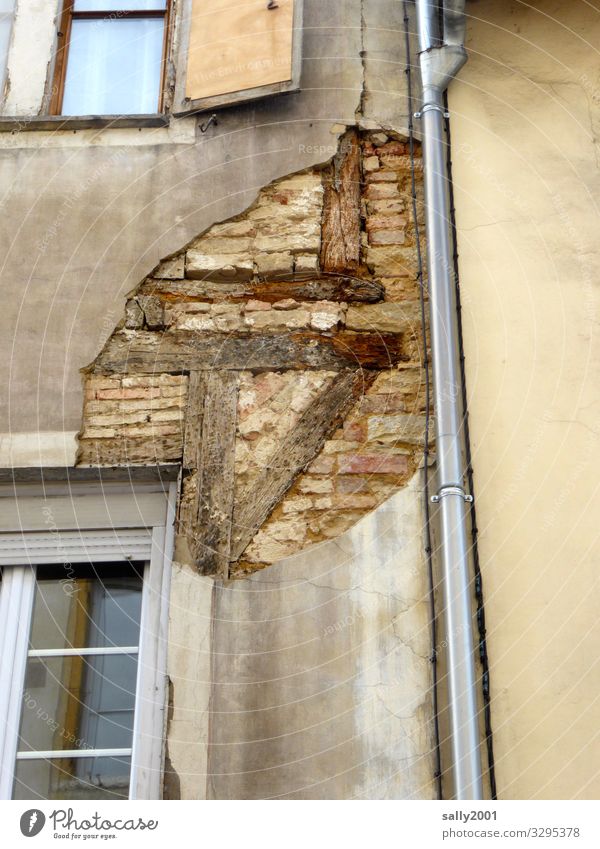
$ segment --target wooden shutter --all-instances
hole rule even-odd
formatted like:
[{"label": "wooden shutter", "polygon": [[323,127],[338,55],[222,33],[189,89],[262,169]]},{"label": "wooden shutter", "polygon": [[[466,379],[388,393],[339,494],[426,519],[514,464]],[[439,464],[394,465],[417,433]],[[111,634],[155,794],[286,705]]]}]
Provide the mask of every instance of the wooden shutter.
[{"label": "wooden shutter", "polygon": [[301,63],[302,0],[252,0],[188,0],[183,9],[178,54],[174,115],[210,109],[298,89]]}]

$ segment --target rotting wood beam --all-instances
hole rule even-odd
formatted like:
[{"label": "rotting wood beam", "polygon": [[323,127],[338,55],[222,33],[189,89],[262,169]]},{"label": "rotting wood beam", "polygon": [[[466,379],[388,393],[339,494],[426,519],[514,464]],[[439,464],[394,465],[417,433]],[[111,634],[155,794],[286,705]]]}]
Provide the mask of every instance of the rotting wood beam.
[{"label": "rotting wood beam", "polygon": [[179,522],[179,531],[186,539],[196,567],[201,574],[217,576],[227,579],[229,572],[231,528],[234,502],[235,445],[239,373],[225,371],[191,372],[190,379],[183,457],[184,470],[196,472],[197,478],[191,502],[182,505]]},{"label": "rotting wood beam", "polygon": [[364,386],[361,372],[348,370],[334,378],[322,391],[319,397],[304,413],[296,425],[283,439],[275,454],[271,457],[256,482],[242,499],[237,499],[234,509],[230,559],[232,563],[238,560],[259,529],[293,483],[297,476],[316,456],[335,427],[337,422],[347,411]]},{"label": "rotting wood beam", "polygon": [[114,333],[88,372],[99,374],[127,373],[132,374],[179,373],[191,371],[238,370],[339,370],[347,368],[386,369],[408,358],[403,349],[403,334],[341,331],[330,336],[317,332],[304,330],[266,334],[254,332],[244,335],[209,333],[179,330],[160,333],[148,331],[125,331]]},{"label": "rotting wood beam", "polygon": [[315,301],[324,300],[351,303],[376,303],[382,301],[386,292],[383,284],[377,281],[364,280],[347,276],[333,275],[290,280],[286,279],[252,282],[218,283],[210,281],[157,279],[147,278],[134,296],[157,296],[167,301],[181,302],[186,300],[201,299],[212,301],[242,301],[247,298],[254,298],[270,303],[289,298],[299,301]]},{"label": "rotting wood beam", "polygon": [[325,185],[322,219],[322,230],[320,266],[325,272],[351,272],[358,269],[360,262],[361,235],[360,228],[361,189],[360,146],[357,130],[351,130],[341,139],[338,151],[334,157],[331,165],[324,171]]}]

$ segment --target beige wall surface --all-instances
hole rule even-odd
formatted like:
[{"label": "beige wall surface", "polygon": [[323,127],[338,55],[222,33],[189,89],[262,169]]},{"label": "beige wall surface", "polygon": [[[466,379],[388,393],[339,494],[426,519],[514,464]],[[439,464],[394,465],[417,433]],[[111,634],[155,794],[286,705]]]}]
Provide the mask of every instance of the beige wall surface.
[{"label": "beige wall surface", "polygon": [[531,3],[484,0],[468,4],[469,61],[451,90],[454,171],[469,395],[482,566],[485,582],[499,795],[505,798],[598,798],[600,794],[598,716],[600,677],[598,482],[600,475],[600,346],[598,340],[600,308],[600,156],[600,10],[580,0],[541,0]]}]

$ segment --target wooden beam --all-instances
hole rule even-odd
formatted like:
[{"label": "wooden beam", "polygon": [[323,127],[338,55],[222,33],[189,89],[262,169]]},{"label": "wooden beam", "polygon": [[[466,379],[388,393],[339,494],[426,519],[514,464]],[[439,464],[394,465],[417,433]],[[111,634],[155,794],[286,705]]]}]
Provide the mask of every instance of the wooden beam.
[{"label": "wooden beam", "polygon": [[239,377],[238,373],[214,371],[206,374],[196,372],[190,373],[189,398],[184,451],[184,465],[196,474],[195,485],[192,490],[192,498],[182,502],[178,532],[185,536],[197,569],[202,574],[228,577],[231,530],[234,496],[235,439]]},{"label": "wooden beam", "polygon": [[259,529],[292,484],[299,473],[312,461],[336,426],[339,419],[344,415],[364,385],[360,372],[348,370],[335,377],[325,388],[317,400],[306,410],[297,424],[284,438],[243,501],[236,501],[233,517],[233,529],[230,558],[232,563],[240,557]]},{"label": "wooden beam", "polygon": [[253,332],[245,335],[224,334],[179,330],[161,333],[146,331],[125,331],[114,333],[102,352],[90,368],[90,372],[101,374],[126,373],[131,374],[178,373],[197,370],[338,370],[346,368],[386,369],[407,358],[403,350],[402,334],[386,334],[344,331],[328,336],[318,332],[304,330],[274,333]]},{"label": "wooden beam", "polygon": [[329,169],[325,174],[325,187],[322,226],[322,234],[320,264],[322,270],[328,272],[351,272],[359,269],[361,238],[360,231],[361,192],[360,150],[357,130],[352,130],[345,134]]},{"label": "wooden beam", "polygon": [[185,428],[183,444],[183,469],[187,471],[199,469],[201,465],[201,445],[205,398],[206,398],[208,372],[191,371],[189,376],[188,387],[188,395],[185,419]]},{"label": "wooden beam", "polygon": [[150,278],[146,279],[135,296],[159,296],[165,301],[181,302],[186,300],[229,301],[242,301],[247,298],[254,298],[271,303],[284,299],[292,298],[298,301],[310,301],[325,300],[352,303],[376,303],[384,299],[385,287],[379,282],[344,276],[332,275],[291,280],[285,279],[253,282],[219,283],[210,281],[158,279]]}]

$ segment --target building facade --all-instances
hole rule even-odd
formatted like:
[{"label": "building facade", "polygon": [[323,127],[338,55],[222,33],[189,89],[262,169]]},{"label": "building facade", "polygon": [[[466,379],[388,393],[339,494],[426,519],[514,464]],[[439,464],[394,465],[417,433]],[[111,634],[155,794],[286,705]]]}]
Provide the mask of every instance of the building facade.
[{"label": "building facade", "polygon": [[[454,796],[452,710],[446,695],[448,641],[437,509],[426,500],[435,490],[435,418],[431,376],[423,162],[418,111],[421,99],[414,3],[382,2],[141,0],[126,7],[98,0],[14,0],[2,13],[3,97],[0,124],[4,208],[2,424],[0,428],[2,694],[1,789],[4,798],[330,799],[430,799]],[[467,2],[467,63],[450,86],[447,149],[455,213],[447,217],[458,255],[450,277],[459,286],[464,374],[469,433],[463,431],[469,492],[471,622],[484,796],[506,798],[588,798],[596,796],[594,705],[600,686],[595,662],[597,533],[593,519],[598,404],[594,222],[597,11],[583,3]]]}]

